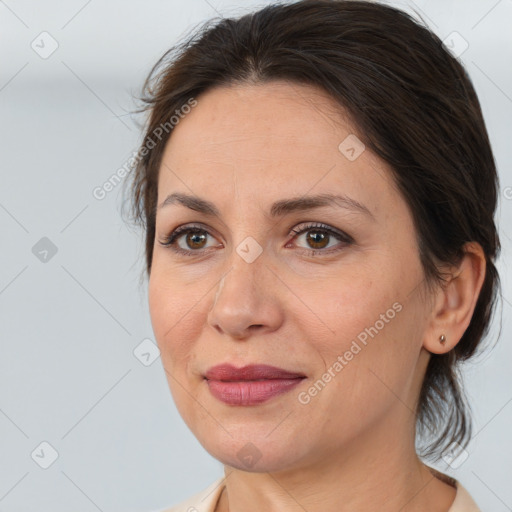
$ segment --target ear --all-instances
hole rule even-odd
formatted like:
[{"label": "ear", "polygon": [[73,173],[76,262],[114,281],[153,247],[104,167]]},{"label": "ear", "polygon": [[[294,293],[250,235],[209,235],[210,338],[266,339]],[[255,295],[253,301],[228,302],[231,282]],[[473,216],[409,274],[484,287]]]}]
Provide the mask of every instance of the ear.
[{"label": "ear", "polygon": [[[424,338],[423,347],[431,353],[442,354],[449,352],[459,342],[470,323],[477,300],[484,281],[486,270],[486,261],[484,252],[480,244],[476,242],[469,242],[464,245],[464,256],[458,266],[450,269],[451,276],[448,281],[440,286],[434,298],[434,306],[430,315],[430,322]],[[443,335],[446,340],[443,344],[439,338]]]}]

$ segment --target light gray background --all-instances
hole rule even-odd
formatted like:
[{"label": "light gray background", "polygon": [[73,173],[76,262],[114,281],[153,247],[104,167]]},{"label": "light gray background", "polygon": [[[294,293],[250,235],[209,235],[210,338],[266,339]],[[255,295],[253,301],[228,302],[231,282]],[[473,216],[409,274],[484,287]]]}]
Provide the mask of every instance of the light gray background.
[{"label": "light gray background", "polygon": [[[120,215],[122,186],[118,186],[102,201],[93,198],[92,190],[107,180],[134,152],[142,137],[130,113],[134,106],[132,99],[158,57],[197,24],[216,15],[237,15],[270,2],[202,0],[132,1],[68,1],[0,0],[0,136],[1,146],[0,228],[1,232],[0,299],[0,511],[151,511],[166,507],[204,488],[222,473],[221,465],[204,451],[176,412],[159,358],[146,367],[133,353],[142,340],[153,339],[146,298],[146,284],[139,288],[138,280],[143,264],[142,235],[129,230]],[[462,481],[484,511],[512,511],[512,444],[510,437],[512,416],[511,275],[507,263],[511,249],[512,177],[511,173],[512,55],[512,0],[413,0],[390,4],[416,8],[442,39],[457,31],[470,46],[460,56],[472,77],[483,108],[502,182],[499,221],[504,252],[499,263],[503,284],[503,332],[497,347],[466,367],[467,384],[474,411],[476,436],[468,450],[469,458],[457,469],[438,466]],[[53,54],[44,60],[30,46],[46,30],[60,45]],[[57,247],[57,253],[42,263],[31,250],[45,236]],[[51,452],[39,444],[47,441],[58,453],[58,459],[46,470],[39,466]]]}]

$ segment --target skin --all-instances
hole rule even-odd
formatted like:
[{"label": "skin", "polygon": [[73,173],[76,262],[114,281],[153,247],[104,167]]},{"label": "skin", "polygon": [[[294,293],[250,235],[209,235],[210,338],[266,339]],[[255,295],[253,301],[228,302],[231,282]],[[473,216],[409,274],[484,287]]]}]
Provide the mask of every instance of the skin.
[{"label": "skin", "polygon": [[[206,450],[225,465],[226,487],[216,507],[220,512],[286,511],[447,511],[455,498],[455,489],[434,476],[415,454],[415,406],[431,352],[442,353],[453,349],[469,324],[485,273],[485,259],[479,244],[468,244],[466,255],[447,287],[428,292],[416,244],[416,234],[409,208],[396,187],[390,169],[367,148],[352,162],[337,147],[348,135],[357,133],[348,116],[322,91],[310,86],[275,81],[268,84],[224,86],[209,90],[197,98],[199,104],[175,127],[164,151],[158,184],[158,204],[175,191],[198,196],[214,203],[221,213],[218,219],[176,203],[157,210],[155,244],[148,291],[151,321],[173,397],[182,418]],[[295,389],[256,406],[230,406],[218,400],[210,392],[203,375],[210,366],[227,362],[237,366],[261,362],[307,375]],[[326,206],[270,219],[269,210],[273,201],[324,193],[344,194],[368,208],[370,215],[354,209]],[[397,302],[402,308],[345,366],[306,405],[298,400],[349,348],[360,333],[377,322]],[[191,257],[178,254],[160,244],[178,226],[200,223],[206,239],[193,241],[182,235],[175,245],[192,253]],[[290,230],[306,226],[310,222],[320,223],[348,234],[355,241],[349,244],[332,237],[314,246],[316,227],[297,235]],[[254,238],[263,252],[250,264],[235,249],[248,237]],[[249,443],[258,461],[250,467],[236,455]],[[444,346],[437,341],[442,333],[448,339]],[[317,256],[307,253],[317,247]]]}]

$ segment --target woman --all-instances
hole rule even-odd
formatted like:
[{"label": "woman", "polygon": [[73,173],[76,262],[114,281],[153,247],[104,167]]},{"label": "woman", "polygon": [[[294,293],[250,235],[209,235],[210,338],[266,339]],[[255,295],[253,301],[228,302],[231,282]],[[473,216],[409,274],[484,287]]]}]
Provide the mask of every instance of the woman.
[{"label": "woman", "polygon": [[424,463],[422,459],[462,460],[472,430],[458,376],[458,364],[472,356],[487,332],[499,286],[495,262],[500,247],[494,219],[498,183],[494,161],[477,97],[464,69],[433,33],[399,10],[373,2],[306,0],[292,4],[268,6],[253,14],[213,23],[158,61],[144,85],[143,109],[150,113],[132,182],[133,215],[145,228],[149,302],[152,323],[173,398],[182,417],[204,448],[224,465],[225,477],[169,511],[251,512],[256,511],[477,511],[477,505],[460,483]]}]

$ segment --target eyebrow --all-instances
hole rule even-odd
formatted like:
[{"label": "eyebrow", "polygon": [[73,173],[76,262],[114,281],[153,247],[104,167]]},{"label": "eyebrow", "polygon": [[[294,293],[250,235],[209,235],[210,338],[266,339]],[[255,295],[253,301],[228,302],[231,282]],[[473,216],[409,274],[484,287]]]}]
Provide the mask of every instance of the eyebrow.
[{"label": "eyebrow", "polygon": [[[334,206],[362,213],[374,219],[373,215],[368,208],[359,202],[345,195],[338,195],[325,193],[320,195],[298,197],[280,200],[273,203],[270,210],[270,217],[274,218],[295,212],[304,211],[326,206]],[[208,216],[217,217],[221,217],[220,212],[214,203],[197,196],[180,193],[172,193],[158,206],[158,210],[173,204],[180,204],[192,210]]]}]

